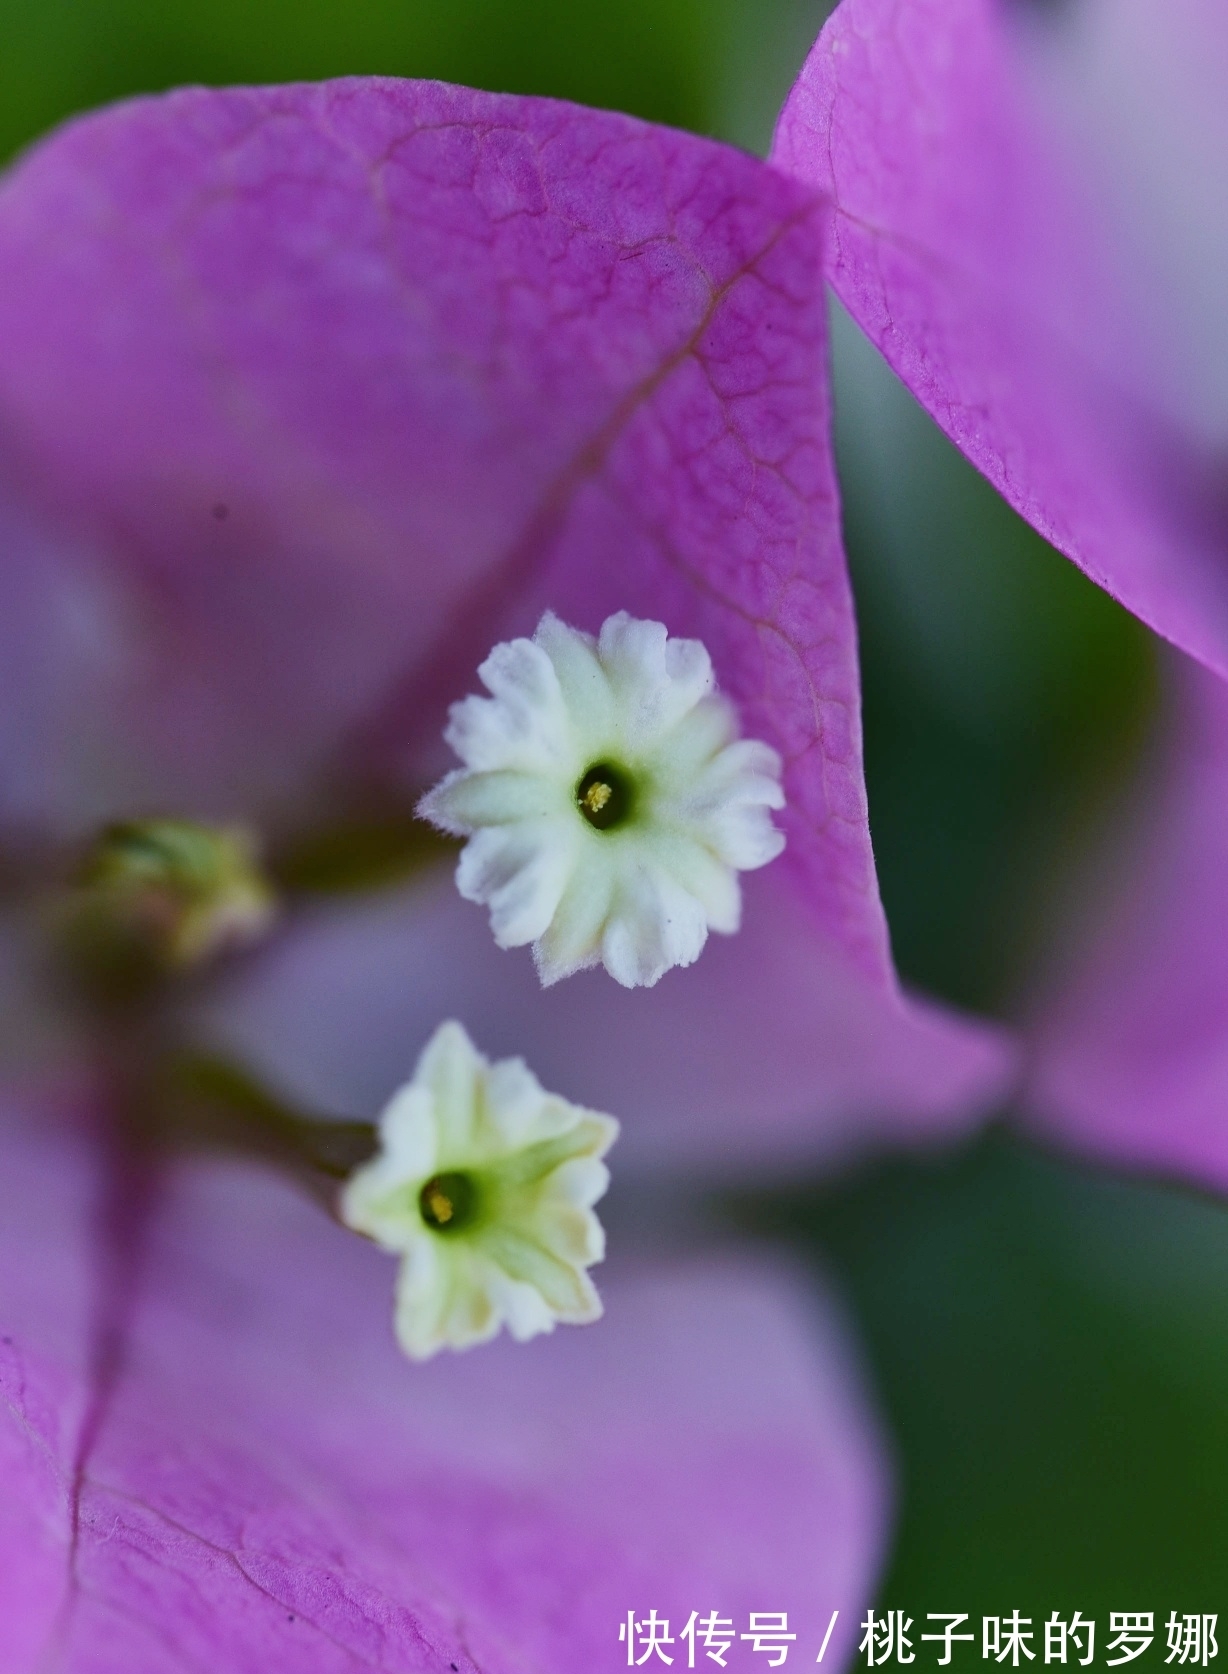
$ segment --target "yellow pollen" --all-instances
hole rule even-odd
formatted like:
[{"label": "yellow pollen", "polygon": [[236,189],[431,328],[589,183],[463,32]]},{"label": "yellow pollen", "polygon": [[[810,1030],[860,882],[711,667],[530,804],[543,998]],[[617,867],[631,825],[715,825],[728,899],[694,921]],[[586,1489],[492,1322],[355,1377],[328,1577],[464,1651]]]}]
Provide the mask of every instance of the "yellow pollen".
[{"label": "yellow pollen", "polygon": [[427,1204],[436,1221],[440,1224],[445,1224],[452,1219],[454,1212],[454,1207],[451,1200],[436,1186],[428,1192]]},{"label": "yellow pollen", "polygon": [[583,799],[583,806],[588,813],[595,814],[600,813],[610,801],[613,794],[612,786],[598,780],[588,788]]}]

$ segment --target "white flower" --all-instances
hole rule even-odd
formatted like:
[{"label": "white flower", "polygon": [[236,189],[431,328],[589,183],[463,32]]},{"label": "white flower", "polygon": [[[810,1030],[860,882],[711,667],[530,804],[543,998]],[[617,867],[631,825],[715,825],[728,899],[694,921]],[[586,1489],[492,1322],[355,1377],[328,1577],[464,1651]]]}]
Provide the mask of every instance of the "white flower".
[{"label": "white flower", "polygon": [[532,638],[496,645],[478,672],[491,697],[471,696],[452,706],[446,738],[463,763],[420,802],[418,812],[446,831],[469,838],[458,865],[457,885],[464,898],[489,906],[494,938],[502,948],[531,943],[544,985],[600,962],[625,987],[653,985],[671,966],[694,962],[710,930],[732,934],[740,924],[741,896],[737,872],[764,866],[785,846],[768,810],[783,807],[778,754],[765,743],[738,739],[736,710],[716,692],[710,657],[701,642],[668,638],[665,626],[619,613],[606,619],[597,641],[546,613]]},{"label": "white flower", "polygon": [[491,1063],[477,1051],[459,1022],[445,1022],[424,1049],[411,1080],[396,1093],[379,1120],[380,1153],[351,1177],[341,1195],[340,1214],[346,1224],[403,1257],[397,1288],[395,1322],[398,1339],[410,1358],[426,1359],[444,1347],[460,1349],[488,1340],[504,1325],[518,1341],[552,1330],[557,1322],[580,1324],[599,1318],[603,1307],[586,1269],[604,1257],[604,1232],[592,1208],[605,1192],[610,1177],[602,1158],[618,1134],[618,1122],[546,1092],[520,1058]]}]

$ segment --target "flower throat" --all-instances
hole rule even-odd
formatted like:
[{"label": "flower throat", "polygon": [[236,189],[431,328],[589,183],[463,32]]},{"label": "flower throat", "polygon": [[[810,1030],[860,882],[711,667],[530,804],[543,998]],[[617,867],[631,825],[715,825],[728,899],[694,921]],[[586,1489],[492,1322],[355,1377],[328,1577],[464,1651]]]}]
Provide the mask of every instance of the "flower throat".
[{"label": "flower throat", "polygon": [[576,789],[576,801],[580,811],[589,824],[599,831],[611,830],[624,823],[630,817],[634,798],[632,781],[622,770],[607,762],[598,762],[589,768],[578,782]]}]

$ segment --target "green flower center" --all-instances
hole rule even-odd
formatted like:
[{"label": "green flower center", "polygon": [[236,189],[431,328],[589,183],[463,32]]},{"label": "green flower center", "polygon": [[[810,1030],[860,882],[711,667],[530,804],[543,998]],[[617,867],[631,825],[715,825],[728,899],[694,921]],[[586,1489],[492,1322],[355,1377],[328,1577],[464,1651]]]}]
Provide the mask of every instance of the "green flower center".
[{"label": "green flower center", "polygon": [[576,787],[576,802],[581,813],[589,824],[599,831],[610,830],[626,822],[632,814],[634,799],[634,785],[630,777],[621,769],[608,762],[598,762],[591,766],[580,779]]},{"label": "green flower center", "polygon": [[448,1171],[433,1176],[424,1184],[419,1194],[419,1208],[424,1223],[434,1231],[451,1233],[460,1229],[472,1221],[477,1201],[477,1192],[472,1176],[460,1171]]}]

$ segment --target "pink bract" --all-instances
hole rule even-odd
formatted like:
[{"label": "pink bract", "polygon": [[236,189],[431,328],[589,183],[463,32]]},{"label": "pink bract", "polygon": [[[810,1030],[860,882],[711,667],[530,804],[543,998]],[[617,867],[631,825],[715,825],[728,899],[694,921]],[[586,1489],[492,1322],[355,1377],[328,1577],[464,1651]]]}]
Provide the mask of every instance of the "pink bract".
[{"label": "pink bract", "polygon": [[[773,157],[794,176],[830,194],[835,207],[827,270],[843,301],[921,403],[1019,511],[1130,609],[1220,675],[1228,671],[1228,529],[1223,495],[1228,357],[1223,301],[1228,264],[1228,218],[1220,185],[1228,155],[1228,13],[1213,1],[1084,0],[1057,8],[993,0],[844,0],[825,29],[782,114]],[[1228,1168],[1223,1112],[1227,1075],[1224,852],[1228,715],[1218,681],[1182,666],[1165,737],[1143,785],[1087,871],[1084,906],[1064,928],[1038,1013],[1028,1104],[1035,1128],[1098,1157],[1226,1187]]]},{"label": "pink bract", "polygon": [[832,1609],[843,1608],[834,1654],[848,1657],[880,1552],[887,1487],[851,1358],[831,1310],[785,1270],[714,1260],[628,1270],[606,1282],[608,1317],[597,1327],[410,1368],[393,1345],[389,1323],[391,1264],[273,1177],[222,1164],[185,1167],[164,1181],[150,1225],[112,1215],[111,1264],[99,1264],[95,1227],[107,1207],[107,1168],[74,1107],[7,1098],[0,1133],[0,1663],[8,1674],[166,1674],[167,1669],[232,1674],[509,1674],[615,1670],[627,1665],[617,1628],[629,1609],[668,1615],[677,1635],[692,1608],[733,1613],[740,1632],[750,1609],[787,1609],[801,1644],[820,1640]]},{"label": "pink bract", "polygon": [[[412,797],[445,766],[440,726],[493,641],[530,629],[546,605],[586,630],[620,607],[704,639],[746,725],[787,758],[789,855],[748,892],[747,928],[693,971],[671,973],[651,1015],[587,980],[557,1014],[442,875],[393,898],[304,916],[217,1008],[273,1060],[288,1042],[305,1103],[352,1095],[372,1117],[384,1077],[408,1069],[446,1000],[488,1051],[540,1050],[563,1088],[600,1079],[640,1158],[700,1166],[724,1147],[742,1168],[855,1144],[859,1113],[904,1136],[959,1128],[1003,1085],[1011,1054],[997,1034],[904,1001],[894,980],[867,832],[854,635],[828,434],[820,201],[764,164],[709,142],[566,105],[404,82],[350,81],[318,87],[172,94],[78,121],[36,148],[0,183],[0,811],[6,836],[32,845],[140,812],[245,818],[275,837],[343,813],[356,783]],[[1,1660],[18,1672],[160,1674],[167,1667],[334,1674],[353,1669],[564,1673],[626,1665],[615,1631],[625,1612],[788,1609],[815,1643],[835,1607],[847,1638],[871,1587],[886,1515],[882,1459],[838,1327],[789,1277],[744,1261],[637,1266],[615,1251],[599,1326],[414,1368],[397,1356],[388,1322],[393,1265],[258,1170],[193,1164],[142,1184],[96,1136],[97,1102],[9,1096],[0,1112]],[[323,980],[313,1016],[280,1000]]]},{"label": "pink bract", "polygon": [[1143,782],[1097,859],[1083,912],[1067,930],[1062,956],[1055,959],[1039,1003],[1027,1100],[1030,1120],[1037,1131],[1129,1167],[1188,1178],[1222,1192],[1228,1189],[1228,861],[1228,695],[1221,680],[1182,660],[1175,673],[1164,729]]},{"label": "pink bract", "polygon": [[1222,90],[1228,67],[1228,17],[1216,0],[1181,0],[1159,9],[1142,0],[1087,0],[1065,7],[1004,0],[844,0],[827,24],[782,113],[772,154],[778,166],[831,197],[835,209],[827,270],[840,298],[923,406],[1024,517],[1146,623],[1215,669],[1228,673],[1228,589],[1220,466],[1228,423],[1223,397],[1228,356],[1221,301],[1228,264],[1228,225],[1219,188],[1228,154]]},{"label": "pink bract", "polygon": [[[32,152],[0,189],[0,471],[16,532],[3,571],[17,679],[9,817],[29,827],[147,809],[284,822],[320,816],[354,777],[420,789],[445,765],[441,723],[494,641],[532,628],[544,606],[589,631],[619,607],[705,641],[747,728],[784,754],[788,841],[756,971],[735,975],[753,927],[720,956],[733,972],[705,1010],[689,972],[665,985],[688,1030],[744,1042],[761,1096],[745,1117],[812,1125],[869,1111],[909,1133],[965,1125],[1001,1091],[1011,1063],[1000,1036],[902,1000],[895,985],[867,828],[854,629],[830,445],[819,200],[769,167],[725,147],[609,114],[428,84],[359,79],[313,87],[171,94],[75,122]],[[741,994],[750,978],[787,1026],[764,1038]],[[812,951],[778,957],[768,923]],[[422,1041],[392,1041],[399,1069]],[[604,1103],[632,1122],[638,1111],[615,1095]],[[837,1057],[815,1048],[838,1033]]]}]

